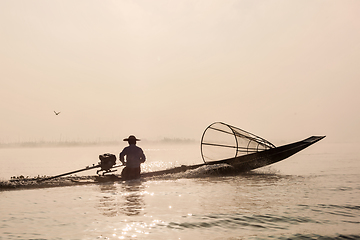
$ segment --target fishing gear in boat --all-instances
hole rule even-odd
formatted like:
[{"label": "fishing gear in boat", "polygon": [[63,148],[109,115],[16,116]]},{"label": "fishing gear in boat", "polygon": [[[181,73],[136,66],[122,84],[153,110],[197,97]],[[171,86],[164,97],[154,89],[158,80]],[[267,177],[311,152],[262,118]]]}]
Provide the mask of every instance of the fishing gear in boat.
[{"label": "fishing gear in boat", "polygon": [[215,122],[207,127],[204,132],[202,136],[201,143],[201,153],[204,163],[209,163],[213,161],[217,161],[225,159],[234,158],[245,155],[275,148],[275,145],[268,141],[256,135],[241,129],[222,122]]},{"label": "fishing gear in boat", "polygon": [[324,136],[312,136],[301,141],[277,147],[268,141],[260,137],[241,129],[222,122],[215,122],[207,127],[204,132],[201,141],[201,154],[205,164],[226,163],[234,167],[234,169],[237,173],[249,171],[275,163],[285,159],[291,156],[326,137]]},{"label": "fishing gear in boat", "polygon": [[114,154],[106,153],[105,154],[99,155],[100,162],[96,165],[93,164],[93,166],[88,166],[82,169],[77,170],[50,177],[37,180],[39,182],[56,178],[84,171],[90,170],[96,168],[101,168],[96,172],[100,177],[100,175],[104,176],[105,175],[116,171],[118,171],[113,169],[116,168],[123,166],[122,164],[116,165],[116,157]]}]

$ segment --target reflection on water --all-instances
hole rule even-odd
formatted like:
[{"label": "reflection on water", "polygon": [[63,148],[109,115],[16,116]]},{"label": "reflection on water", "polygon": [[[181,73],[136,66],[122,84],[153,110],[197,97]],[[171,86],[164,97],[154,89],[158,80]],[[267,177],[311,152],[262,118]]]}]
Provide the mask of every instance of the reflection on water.
[{"label": "reflection on water", "polygon": [[143,193],[145,188],[144,184],[140,181],[128,181],[130,182],[119,183],[121,184],[113,183],[103,184],[99,185],[99,189],[101,194],[98,207],[102,214],[108,217],[113,217],[122,214],[129,216],[137,215],[141,213],[144,208],[145,204],[143,197]]},{"label": "reflection on water", "polygon": [[122,194],[124,202],[123,203],[121,209],[124,214],[129,216],[133,215],[137,215],[143,210],[145,205],[143,197],[143,192],[145,188],[141,181],[129,181],[131,182],[126,182],[122,184],[121,183],[122,190]]},{"label": "reflection on water", "polygon": [[109,217],[113,217],[118,215],[118,202],[117,197],[118,199],[117,192],[117,188],[115,184],[112,183],[108,184],[98,185],[101,193],[101,197],[99,201],[99,208],[102,212],[102,214]]}]

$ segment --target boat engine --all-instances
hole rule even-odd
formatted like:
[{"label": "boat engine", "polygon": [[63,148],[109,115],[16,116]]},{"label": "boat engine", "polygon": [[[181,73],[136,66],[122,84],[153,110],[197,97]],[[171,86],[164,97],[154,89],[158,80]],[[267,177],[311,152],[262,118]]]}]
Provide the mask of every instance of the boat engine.
[{"label": "boat engine", "polygon": [[101,168],[101,169],[97,171],[97,174],[102,171],[104,173],[102,173],[103,175],[107,173],[117,171],[115,170],[111,170],[111,169],[116,163],[116,156],[114,154],[106,153],[98,156],[100,160],[99,164]]}]

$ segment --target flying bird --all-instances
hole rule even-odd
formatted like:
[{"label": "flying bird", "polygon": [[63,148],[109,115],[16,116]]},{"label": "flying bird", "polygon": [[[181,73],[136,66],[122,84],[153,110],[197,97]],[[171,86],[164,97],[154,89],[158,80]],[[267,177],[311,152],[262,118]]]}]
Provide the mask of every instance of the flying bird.
[{"label": "flying bird", "polygon": [[59,115],[61,113],[59,112],[54,111],[55,115]]}]

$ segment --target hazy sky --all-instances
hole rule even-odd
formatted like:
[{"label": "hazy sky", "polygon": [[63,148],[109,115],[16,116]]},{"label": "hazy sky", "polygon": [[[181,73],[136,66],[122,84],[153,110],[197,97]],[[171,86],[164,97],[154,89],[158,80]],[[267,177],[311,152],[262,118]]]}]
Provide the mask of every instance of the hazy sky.
[{"label": "hazy sky", "polygon": [[[0,142],[76,140],[86,141],[99,140],[118,140],[133,134],[140,138],[155,139],[164,137],[200,139],[203,131],[211,122],[222,121],[251,132],[272,142],[300,140],[312,135],[326,135],[329,141],[360,140],[360,112],[358,108],[360,100],[360,0],[321,1],[313,0],[225,0],[179,0],[126,0],[120,1],[100,0],[0,0]],[[57,117],[53,110],[62,112]]]}]

